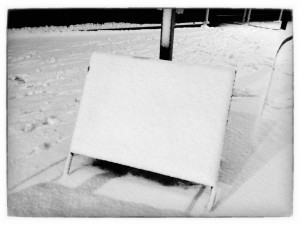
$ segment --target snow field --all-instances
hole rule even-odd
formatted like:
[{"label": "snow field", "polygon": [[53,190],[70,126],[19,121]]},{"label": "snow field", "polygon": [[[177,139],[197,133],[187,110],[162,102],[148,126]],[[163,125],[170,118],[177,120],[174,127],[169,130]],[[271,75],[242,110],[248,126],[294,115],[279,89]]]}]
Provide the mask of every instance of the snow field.
[{"label": "snow field", "polygon": [[[160,30],[141,30],[139,31],[58,32],[16,34],[8,33],[8,175],[8,210],[10,215],[48,216],[174,216],[201,215],[201,201],[208,196],[206,191],[200,194],[196,191],[194,186],[186,183],[169,185],[162,184],[160,180],[144,174],[133,175],[133,169],[122,175],[111,171],[114,166],[103,167],[103,162],[98,163],[83,157],[75,157],[72,167],[73,172],[67,180],[60,178],[69,148],[91,54],[93,51],[158,59]],[[292,34],[291,23],[286,31],[260,28],[246,25],[228,25],[215,28],[187,28],[175,30],[173,60],[177,62],[223,66],[237,70],[237,77],[233,92],[233,99],[226,132],[218,185],[220,188],[216,206],[210,216],[290,215],[291,182],[292,134],[292,117],[290,80],[282,78],[284,71],[277,76],[287,81],[282,92],[284,101],[279,101],[262,118],[258,117],[263,94],[266,89],[277,49],[282,41]],[[178,192],[177,203],[165,201],[174,191]],[[141,194],[136,194],[132,187],[133,182]],[[125,194],[115,191],[122,186]],[[154,198],[144,198],[148,195]]]}]

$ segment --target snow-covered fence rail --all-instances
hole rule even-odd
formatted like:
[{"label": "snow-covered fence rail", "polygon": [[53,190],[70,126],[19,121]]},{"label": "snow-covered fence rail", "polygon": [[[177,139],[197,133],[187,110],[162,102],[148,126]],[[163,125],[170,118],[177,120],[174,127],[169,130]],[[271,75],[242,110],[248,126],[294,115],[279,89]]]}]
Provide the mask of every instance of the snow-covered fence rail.
[{"label": "snow-covered fence rail", "polygon": [[291,11],[289,10],[276,9],[272,10],[266,9],[238,9],[234,11],[230,11],[215,9],[210,9],[210,26],[217,26],[221,24],[222,23],[233,23],[237,22],[248,23],[256,21],[277,21],[286,19],[287,21],[291,20]]}]

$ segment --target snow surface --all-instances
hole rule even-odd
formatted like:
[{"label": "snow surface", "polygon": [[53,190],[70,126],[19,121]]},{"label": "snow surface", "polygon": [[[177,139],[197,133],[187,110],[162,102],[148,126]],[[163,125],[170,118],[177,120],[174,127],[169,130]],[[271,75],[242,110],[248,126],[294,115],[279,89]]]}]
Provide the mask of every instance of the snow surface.
[{"label": "snow surface", "polygon": [[137,27],[143,28],[141,27],[160,26],[160,24],[141,24],[121,23],[111,23],[97,24],[89,23],[87,24],[81,24],[66,26],[55,26],[35,27],[31,27],[15,28],[9,29],[9,33],[19,33],[17,34],[24,33],[30,33],[45,32],[49,33],[50,32],[65,32],[80,31],[78,30],[85,31],[99,29],[114,29],[121,28],[123,29]]},{"label": "snow surface", "polygon": [[174,42],[173,61],[194,64],[209,64],[213,66],[223,66],[237,70],[237,75],[225,138],[219,177],[217,200],[212,212],[208,214],[202,213],[203,203],[207,200],[209,192],[191,183],[162,176],[80,156],[74,156],[70,177],[61,178],[66,156],[69,151],[71,140],[91,53],[95,51],[157,59],[159,54],[160,30],[74,32],[20,32],[8,32],[7,67],[8,75],[8,215],[28,216],[213,216],[286,216],[292,213],[292,193],[293,123],[292,119],[293,99],[290,82],[292,81],[290,48],[281,56],[287,59],[276,76],[288,83],[276,82],[275,93],[276,101],[265,109],[261,117],[261,109],[277,50],[282,41],[292,34],[292,24],[288,24],[287,31],[279,30],[280,23],[260,23],[259,26],[235,25],[227,25],[214,28],[184,28],[175,30]]},{"label": "snow surface", "polygon": [[89,72],[86,79],[79,112],[71,145],[71,152],[80,154],[174,177],[215,187],[217,181],[226,125],[235,75],[235,71],[216,67],[184,64],[161,60],[141,59],[97,52],[92,55]]},{"label": "snow surface", "polygon": [[[37,27],[33,27],[13,28],[8,30],[9,35],[10,34],[15,34],[22,35],[30,33],[30,34],[37,33],[47,33],[47,34],[51,33],[66,32],[80,31],[101,30],[110,30],[117,29],[144,28],[148,28],[152,27],[154,28],[161,27],[161,24],[141,24],[125,23],[117,22],[119,23],[110,22],[112,23],[96,24],[91,23],[83,24],[79,24],[67,26],[53,26]],[[202,22],[188,22],[186,23],[176,23],[176,25],[181,25],[179,26],[188,25],[200,25],[204,23]]]}]

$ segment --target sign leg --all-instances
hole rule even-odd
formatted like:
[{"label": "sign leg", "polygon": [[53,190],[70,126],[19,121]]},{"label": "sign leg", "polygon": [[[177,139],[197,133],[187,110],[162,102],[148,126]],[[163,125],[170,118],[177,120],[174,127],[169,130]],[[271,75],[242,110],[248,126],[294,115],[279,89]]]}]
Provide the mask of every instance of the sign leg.
[{"label": "sign leg", "polygon": [[63,174],[63,176],[67,176],[69,173],[71,165],[72,159],[74,155],[74,153],[70,152],[68,155],[65,166]]},{"label": "sign leg", "polygon": [[214,204],[216,197],[216,187],[211,187],[210,193],[210,197],[206,208],[206,212],[212,211],[211,210]]}]

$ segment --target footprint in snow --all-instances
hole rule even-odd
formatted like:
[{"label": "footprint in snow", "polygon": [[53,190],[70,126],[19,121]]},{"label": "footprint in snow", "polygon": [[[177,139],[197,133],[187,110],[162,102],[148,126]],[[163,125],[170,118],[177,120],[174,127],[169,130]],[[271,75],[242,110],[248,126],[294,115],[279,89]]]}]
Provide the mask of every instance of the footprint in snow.
[{"label": "footprint in snow", "polygon": [[25,59],[29,59],[33,56],[31,54],[27,54],[24,58]]},{"label": "footprint in snow", "polygon": [[[37,90],[32,91],[34,90],[30,90],[23,96],[22,97],[26,96],[30,96],[43,94],[47,93],[47,91],[39,89]],[[30,86],[28,87],[32,87],[34,86]],[[28,88],[27,85],[26,88]]]},{"label": "footprint in snow", "polygon": [[50,142],[45,142],[41,144],[40,144],[34,148],[34,152],[40,152],[42,150],[49,150],[52,146]]},{"label": "footprint in snow", "polygon": [[57,144],[62,142],[68,139],[69,138],[65,137],[59,136],[56,140],[55,144],[56,142]]},{"label": "footprint in snow", "polygon": [[27,96],[31,96],[35,93],[34,92],[30,90],[31,91],[29,91],[24,95]]},{"label": "footprint in snow", "polygon": [[64,71],[58,71],[56,74],[56,78],[62,80],[66,79],[66,75]]},{"label": "footprint in snow", "polygon": [[50,64],[53,64],[57,62],[55,61],[57,61],[55,57],[52,57],[47,60]]},{"label": "footprint in snow", "polygon": [[27,82],[28,80],[28,76],[30,75],[26,74],[20,74],[16,75],[13,79],[15,81],[19,84],[23,84]]},{"label": "footprint in snow", "polygon": [[25,123],[24,127],[22,129],[23,132],[29,132],[33,131],[36,127],[36,124],[26,123]]},{"label": "footprint in snow", "polygon": [[46,125],[54,125],[60,122],[60,120],[54,116],[50,116],[52,117],[49,117],[45,120],[43,124]]},{"label": "footprint in snow", "polygon": [[31,58],[36,55],[37,51],[29,51],[31,52],[27,52],[23,58],[23,59],[27,59]]},{"label": "footprint in snow", "polygon": [[45,142],[44,144],[43,142],[42,149],[45,150],[49,150],[51,147],[51,143],[47,142]]}]

